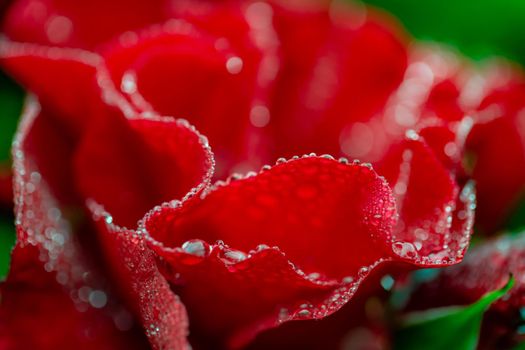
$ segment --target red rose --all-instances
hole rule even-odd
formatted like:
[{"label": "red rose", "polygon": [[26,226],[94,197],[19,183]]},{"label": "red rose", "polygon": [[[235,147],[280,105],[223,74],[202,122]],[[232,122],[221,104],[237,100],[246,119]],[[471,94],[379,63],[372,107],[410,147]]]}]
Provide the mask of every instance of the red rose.
[{"label": "red rose", "polygon": [[[39,99],[29,98],[14,146],[15,206],[18,236],[9,277],[2,287],[0,344],[16,348],[142,348],[147,340],[154,349],[182,348],[190,343],[198,347],[255,347],[276,341],[292,346],[327,333],[335,346],[359,318],[363,300],[376,291],[378,278],[416,268],[446,266],[462,261],[472,228],[475,194],[460,164],[467,137],[464,114],[473,104],[458,104],[463,86],[456,88],[456,71],[441,71],[417,51],[410,54],[390,26],[360,12],[345,10],[334,17],[325,7],[297,8],[275,3],[199,2],[163,3],[93,1],[80,7],[74,2],[58,1],[15,1],[8,13],[0,53],[1,65]],[[368,164],[309,153],[357,157],[377,163],[376,171]],[[277,158],[277,164],[240,177],[235,171],[253,171]],[[423,85],[421,96],[414,96],[413,83]],[[304,335],[295,341],[292,334]]]}]

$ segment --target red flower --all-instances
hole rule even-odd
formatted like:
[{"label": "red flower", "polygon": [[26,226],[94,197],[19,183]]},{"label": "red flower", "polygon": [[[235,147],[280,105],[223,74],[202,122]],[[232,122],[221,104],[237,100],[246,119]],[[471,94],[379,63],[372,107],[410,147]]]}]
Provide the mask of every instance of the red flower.
[{"label": "red flower", "polygon": [[[171,8],[145,2],[92,2],[83,8],[66,1],[18,1],[11,7],[5,29],[13,41],[4,40],[0,46],[1,65],[39,98],[29,100],[14,146],[15,197],[18,239],[9,279],[2,286],[2,343],[18,348],[141,347],[144,336],[131,326],[132,314],[154,349],[185,347],[189,326],[193,345],[220,347],[244,347],[260,333],[290,321],[324,319],[329,325],[353,308],[355,293],[371,294],[381,274],[455,264],[464,257],[473,221],[474,189],[460,177],[459,157],[452,157],[441,147],[456,139],[460,128],[448,123],[400,137],[410,125],[399,119],[392,130],[384,127],[383,111],[402,99],[403,76],[426,80],[425,73],[406,67],[407,54],[402,42],[383,24],[346,11],[338,18],[331,18],[327,9],[299,9],[264,3],[211,5],[205,2]],[[367,164],[308,153],[313,151],[377,160],[377,171]],[[235,170],[253,170],[278,156],[277,164],[211,184],[214,175],[224,179]],[[439,101],[450,99],[436,92],[428,109],[457,110]],[[130,15],[116,21],[111,6],[125,6]],[[51,328],[35,327],[30,337],[24,330],[37,320]],[[72,296],[51,315],[45,306],[58,305],[68,295]],[[19,309],[29,299],[36,300],[34,308]],[[161,20],[148,29],[128,31]],[[68,337],[56,336],[56,332],[68,332]]]}]

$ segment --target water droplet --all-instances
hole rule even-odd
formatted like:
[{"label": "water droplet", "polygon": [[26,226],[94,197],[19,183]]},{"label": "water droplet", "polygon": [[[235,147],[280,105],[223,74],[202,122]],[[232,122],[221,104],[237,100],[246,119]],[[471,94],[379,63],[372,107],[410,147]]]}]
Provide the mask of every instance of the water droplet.
[{"label": "water droplet", "polygon": [[410,139],[411,140],[419,140],[419,136],[417,132],[414,130],[411,129],[405,132],[407,133],[405,134],[406,138]]},{"label": "water droplet", "polygon": [[328,154],[325,154],[321,155],[321,157],[326,159],[333,160],[334,160],[334,157]]},{"label": "water droplet", "polygon": [[363,277],[367,275],[369,271],[368,267],[361,267],[358,272],[358,275],[361,277]]},{"label": "water droplet", "polygon": [[316,280],[320,278],[320,274],[316,272],[314,272],[307,275],[307,277],[308,279],[312,280]]},{"label": "water droplet", "polygon": [[95,308],[102,308],[106,305],[107,301],[107,297],[106,293],[100,290],[93,290],[89,295],[89,303]]},{"label": "water droplet", "polygon": [[417,257],[418,254],[416,249],[414,245],[413,244],[408,242],[397,241],[392,244],[392,248],[393,252],[403,258],[409,258],[411,259]]},{"label": "water droplet", "polygon": [[261,128],[264,127],[269,124],[270,118],[270,113],[269,109],[265,106],[261,105],[256,105],[251,109],[250,114],[250,121],[253,126]]},{"label": "water droplet", "polygon": [[209,247],[207,243],[201,240],[197,239],[195,239],[184,242],[181,247],[183,251],[189,254],[200,257],[206,257],[209,251]]},{"label": "water droplet", "polygon": [[303,309],[299,311],[298,310],[297,315],[300,317],[307,317],[311,315],[311,312],[310,311],[306,309]]},{"label": "water droplet", "polygon": [[388,291],[391,290],[395,282],[395,281],[392,276],[388,275],[384,275],[386,276],[383,276],[380,282],[381,285],[384,289]]},{"label": "water droplet", "polygon": [[271,248],[268,245],[264,244],[260,244],[256,247],[256,251],[258,252]]},{"label": "water droplet", "polygon": [[125,74],[124,72],[121,82],[121,89],[124,93],[131,94],[135,93],[137,89],[136,82],[136,78],[134,73],[132,72],[126,72]]},{"label": "water droplet", "polygon": [[235,74],[239,74],[242,70],[243,66],[243,62],[241,58],[236,56],[229,58],[226,63],[226,68],[228,72],[235,75]]},{"label": "water droplet", "polygon": [[353,282],[354,280],[355,279],[351,276],[347,276],[343,278],[342,281],[345,284],[349,284]]},{"label": "water droplet", "polygon": [[243,252],[237,250],[229,249],[223,252],[222,256],[224,261],[228,263],[232,263],[232,264],[240,262],[246,259],[247,255]]},{"label": "water droplet", "polygon": [[72,33],[73,27],[73,22],[68,18],[63,16],[55,15],[48,19],[46,26],[46,33],[48,38],[52,43],[57,44],[62,43],[68,40]]}]

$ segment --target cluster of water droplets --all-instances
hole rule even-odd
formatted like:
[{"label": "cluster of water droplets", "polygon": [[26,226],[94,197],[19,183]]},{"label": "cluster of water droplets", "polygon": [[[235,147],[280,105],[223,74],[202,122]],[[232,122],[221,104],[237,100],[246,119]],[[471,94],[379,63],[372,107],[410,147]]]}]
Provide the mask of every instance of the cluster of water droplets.
[{"label": "cluster of water droplets", "polygon": [[104,308],[113,319],[117,329],[124,331],[131,329],[133,319],[130,313],[112,299],[107,287],[108,283],[88,262],[75,236],[58,203],[52,195],[45,181],[40,174],[30,156],[25,154],[24,149],[25,138],[40,110],[38,103],[31,96],[27,102],[19,128],[14,138],[13,147],[15,222],[18,234],[17,244],[23,249],[27,245],[35,246],[39,252],[39,258],[47,272],[55,275],[56,281],[65,288],[78,311],[85,312],[90,308],[100,309]]}]

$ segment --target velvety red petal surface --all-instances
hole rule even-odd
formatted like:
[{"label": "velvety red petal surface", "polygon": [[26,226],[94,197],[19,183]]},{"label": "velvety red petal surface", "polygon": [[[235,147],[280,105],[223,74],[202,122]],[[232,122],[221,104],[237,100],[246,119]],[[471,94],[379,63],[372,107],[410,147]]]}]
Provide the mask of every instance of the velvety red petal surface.
[{"label": "velvety red petal surface", "polygon": [[436,279],[419,286],[412,296],[407,308],[411,310],[418,310],[435,307],[472,304],[486,293],[502,287],[507,283],[510,273],[514,276],[516,283],[506,296],[494,303],[485,315],[481,336],[480,345],[481,349],[510,348],[524,337],[518,333],[518,327],[523,324],[523,317],[519,312],[525,305],[525,236],[521,234],[514,237],[503,237],[491,240],[473,248],[462,263],[451,268],[442,270]]},{"label": "velvety red petal surface", "polygon": [[[73,348],[87,349],[95,347],[105,349],[120,347],[139,348],[146,345],[141,334],[130,331],[132,317],[122,306],[115,302],[106,282],[97,276],[95,267],[85,256],[79,245],[79,237],[73,234],[72,228],[64,219],[64,215],[51,195],[47,186],[34,164],[33,155],[26,153],[25,144],[26,137],[35,119],[40,118],[38,105],[34,101],[29,103],[18,134],[15,139],[14,154],[14,195],[17,232],[17,244],[13,254],[13,259],[7,280],[0,285],[2,300],[0,311],[2,323],[0,328],[1,338],[0,342],[4,347],[17,349],[36,348],[42,349]],[[127,318],[126,324],[120,324],[125,331],[119,330],[118,314]]]},{"label": "velvety red petal surface", "polygon": [[92,201],[90,208],[98,228],[98,236],[104,251],[108,265],[111,270],[114,283],[120,287],[120,291],[129,305],[132,305],[142,324],[146,335],[153,349],[182,349],[187,347],[188,323],[185,307],[171,290],[167,282],[156,267],[154,254],[147,247],[143,236],[133,231],[112,224],[113,218],[98,205]]},{"label": "velvety red petal surface", "polygon": [[[460,195],[459,187],[452,176],[438,159],[433,151],[418,134],[412,133],[407,140],[392,149],[383,160],[378,169],[381,174],[385,176],[391,187],[396,198],[400,219],[394,232],[394,239],[403,242],[396,246],[404,255],[414,258],[420,255],[445,263],[456,260],[460,261],[466,250],[473,219],[473,210],[475,206],[475,195],[471,184],[467,184]],[[459,220],[457,226],[453,224],[455,217]]]},{"label": "velvety red petal surface", "polygon": [[374,139],[374,124],[370,123],[372,118],[381,112],[389,96],[401,83],[407,64],[407,52],[400,35],[394,34],[396,27],[386,20],[384,25],[361,13],[342,7],[338,13],[341,18],[332,19],[325,10],[287,11],[279,8],[275,10],[275,27],[282,46],[282,66],[277,76],[277,84],[271,106],[271,120],[269,127],[275,136],[275,155],[288,157],[307,152],[338,154],[359,158],[371,159],[377,145],[381,145],[382,139]]},{"label": "velvety red petal surface", "polygon": [[144,227],[152,238],[152,247],[166,262],[165,272],[188,309],[191,323],[197,333],[220,341],[229,340],[231,345],[237,346],[248,340],[258,331],[292,319],[321,318],[339,309],[353,294],[357,287],[352,281],[359,282],[378,261],[391,256],[390,235],[391,227],[395,221],[395,207],[388,186],[368,167],[343,164],[334,160],[315,157],[308,157],[280,164],[255,176],[217,186],[206,194],[204,198],[160,208],[148,215]]},{"label": "velvety red petal surface", "polygon": [[61,123],[65,125],[70,133],[79,133],[88,121],[85,120],[98,102],[99,94],[96,90],[95,77],[96,66],[100,60],[99,56],[86,51],[71,49],[58,49],[58,48],[11,41],[3,38],[0,42],[0,64],[11,76],[27,89],[37,95],[44,106],[52,112],[52,118],[59,118]]},{"label": "velvety red petal surface", "polygon": [[[188,22],[172,20],[161,26],[157,26],[136,34],[136,38],[128,43],[123,39],[105,53],[105,63],[114,84],[138,111],[155,111],[163,115],[187,119],[208,137],[222,167],[229,167],[249,157],[247,143],[250,110],[254,101],[257,68],[256,64],[249,61],[250,56],[243,51],[237,53],[226,38],[199,31]],[[241,30],[248,31],[243,26]]]},{"label": "velvety red petal surface", "polygon": [[334,314],[322,319],[292,321],[270,330],[260,333],[246,348],[251,350],[260,349],[307,349],[311,350],[320,349],[363,349],[376,350],[389,348],[389,334],[387,322],[387,311],[384,307],[384,300],[387,300],[388,292],[379,286],[379,282],[387,270],[392,270],[391,266],[385,264],[379,266],[371,272],[353,297],[351,302],[346,304]]},{"label": "velvety red petal surface", "polygon": [[127,119],[119,109],[108,108],[107,113],[99,116],[87,132],[75,156],[75,178],[79,189],[85,198],[90,198],[102,204],[119,225],[133,227],[144,214],[156,205],[165,201],[182,198],[194,187],[200,187],[208,181],[213,167],[213,161],[205,139],[198,135],[187,122],[170,118],[150,117]]},{"label": "velvety red petal surface", "polygon": [[[188,309],[193,334],[197,343],[205,335],[213,341],[235,347],[242,345],[260,331],[290,320],[324,318],[347,303],[370,271],[383,261],[398,262],[390,267],[395,271],[400,262],[424,266],[437,266],[461,261],[472,225],[472,208],[467,209],[453,232],[438,232],[443,214],[451,220],[444,228],[448,229],[453,221],[453,211],[441,214],[440,209],[457,199],[457,188],[445,174],[443,188],[437,188],[436,192],[449,188],[444,200],[441,194],[425,206],[433,215],[405,210],[402,217],[409,224],[410,215],[421,215],[421,221],[412,223],[428,230],[426,239],[421,240],[411,232],[395,228],[397,215],[393,195],[387,184],[367,165],[350,164],[315,156],[308,156],[287,161],[282,160],[274,167],[240,178],[234,176],[226,182],[220,182],[202,195],[181,203],[173,202],[155,210],[146,217],[143,229],[149,234],[151,247],[161,258],[159,265]],[[444,171],[440,163],[424,154],[414,162],[415,176],[427,176],[416,173],[435,161],[434,171]],[[461,197],[458,201],[458,209],[464,209],[461,204],[473,199]]]},{"label": "velvety red petal surface", "polygon": [[10,208],[12,205],[13,196],[12,181],[12,175],[10,170],[5,170],[0,167],[0,207],[6,208]]},{"label": "velvety red petal surface", "polygon": [[[156,0],[146,2],[139,0],[115,1],[106,1],[102,0],[83,2],[60,0],[22,0],[14,2],[9,8],[4,21],[3,30],[8,35],[15,40],[50,45],[69,47],[77,47],[91,49],[95,48],[104,42],[125,31],[138,29],[146,25],[163,20],[166,15],[166,1]],[[115,20],[115,13],[118,13],[118,20]],[[123,7],[127,11],[122,11]]]},{"label": "velvety red petal surface", "polygon": [[[459,162],[445,150],[449,142],[460,148],[454,132],[428,128],[391,149],[379,168],[379,175],[368,165],[312,155],[285,161],[244,177],[236,175],[209,188],[215,162],[205,139],[182,116],[207,135],[218,154],[219,176],[275,156],[315,151],[371,158],[418,120],[405,121],[407,114],[397,113],[400,132],[374,138],[393,102],[397,109],[403,99],[403,78],[427,79],[429,96],[426,109],[455,121],[461,119],[457,107],[458,91],[453,84],[435,85],[433,70],[423,65],[407,67],[407,52],[400,35],[392,34],[390,26],[343,11],[343,18],[330,18],[326,9],[301,12],[283,5],[254,5],[220,9],[205,3],[200,14],[172,8],[185,19],[172,20],[143,31],[125,33],[110,41],[99,56],[78,50],[41,47],[4,41],[0,58],[10,72],[39,96],[44,110],[25,117],[15,150],[15,197],[19,243],[37,247],[44,269],[45,287],[54,303],[59,291],[73,296],[73,308],[63,308],[73,335],[83,320],[76,308],[88,308],[84,317],[99,317],[122,327],[111,307],[121,295],[143,327],[153,349],[187,346],[188,326],[192,344],[231,347],[244,346],[260,332],[292,321],[324,319],[342,308],[353,310],[350,301],[358,291],[367,295],[380,274],[412,267],[446,266],[462,260],[471,231],[475,196],[470,183],[461,190],[450,171]],[[100,32],[117,2],[109,4],[96,2],[72,8],[60,0],[40,2],[25,0],[12,7],[5,26],[14,39],[49,44],[93,48],[117,33],[159,20],[164,15],[157,4],[143,8],[135,0],[126,5],[130,12],[108,32]],[[89,285],[84,274],[98,271],[87,257],[98,256],[108,268]],[[18,276],[18,263],[4,290],[15,295],[22,278]],[[123,335],[106,327],[95,339],[109,344]],[[37,339],[59,348],[60,337]],[[17,248],[16,261],[35,259]],[[82,220],[84,203],[95,225]],[[85,18],[100,18],[99,26],[85,24]],[[73,235],[82,224],[88,235]],[[427,96],[422,96],[414,110],[424,105]],[[47,281],[54,278],[60,286],[48,286]],[[349,314],[343,313],[335,320],[347,320]],[[362,299],[354,301],[358,311]],[[368,274],[378,273],[374,281]]]},{"label": "velvety red petal surface", "polygon": [[[58,283],[53,273],[46,271],[39,257],[39,248],[31,245],[22,246],[18,244],[12,255],[12,268],[8,278],[0,288],[2,299],[2,306],[0,310],[0,348],[11,349],[79,349],[143,349],[148,346],[139,333],[125,332],[120,331],[112,318],[94,308],[85,309],[74,302],[65,288]],[[129,314],[124,311],[121,315],[130,318]]]},{"label": "velvety red petal surface", "polygon": [[479,120],[473,127],[466,144],[467,159],[472,172],[472,177],[476,180],[479,196],[478,218],[477,223],[488,233],[500,228],[517,204],[525,198],[525,135],[523,131],[525,124],[524,102],[525,94],[525,85],[512,83],[492,92],[482,103],[479,109]]}]

